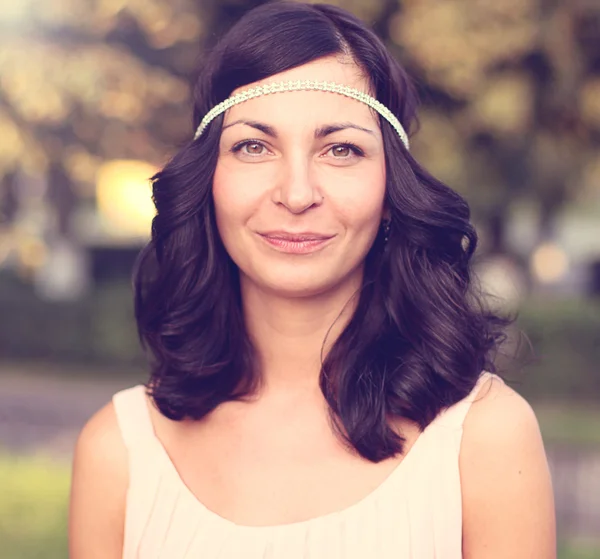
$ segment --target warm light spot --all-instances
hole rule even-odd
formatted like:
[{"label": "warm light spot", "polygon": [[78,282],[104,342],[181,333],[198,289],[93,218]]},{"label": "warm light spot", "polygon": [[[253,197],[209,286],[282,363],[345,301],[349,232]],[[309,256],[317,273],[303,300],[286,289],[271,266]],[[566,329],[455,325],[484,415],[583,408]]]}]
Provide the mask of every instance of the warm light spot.
[{"label": "warm light spot", "polygon": [[531,124],[531,119],[533,115],[533,93],[532,84],[527,75],[521,75],[516,74],[508,74],[489,80],[489,84],[484,91],[476,100],[474,104],[474,109],[479,121],[487,127],[502,133],[511,134],[523,133]]},{"label": "warm light spot", "polygon": [[30,237],[21,240],[17,247],[18,249],[18,253],[21,265],[28,269],[39,269],[44,263],[47,256],[46,247],[41,239]]},{"label": "warm light spot", "polygon": [[499,310],[516,309],[521,301],[526,289],[523,274],[515,261],[509,257],[497,255],[489,257],[477,265],[477,275],[486,297],[486,301],[491,308],[498,308]]},{"label": "warm light spot", "polygon": [[151,197],[151,185],[149,178],[158,170],[152,165],[143,161],[127,160],[114,160],[102,164],[96,175],[96,193],[97,205],[104,232],[108,235],[118,237],[132,237],[147,236],[150,231],[151,221],[155,214],[155,209]]},{"label": "warm light spot", "polygon": [[17,161],[23,155],[24,145],[21,132],[16,123],[0,110],[0,137],[2,137],[2,142],[0,142],[0,171]]},{"label": "warm light spot", "polygon": [[540,282],[545,283],[551,283],[556,281],[566,274],[569,265],[567,255],[561,248],[554,244],[550,243],[546,243],[539,246],[534,252],[531,258],[531,270]]},{"label": "warm light spot", "polygon": [[597,128],[600,128],[600,79],[596,78],[585,82],[579,91],[580,103],[580,112],[584,121]]}]

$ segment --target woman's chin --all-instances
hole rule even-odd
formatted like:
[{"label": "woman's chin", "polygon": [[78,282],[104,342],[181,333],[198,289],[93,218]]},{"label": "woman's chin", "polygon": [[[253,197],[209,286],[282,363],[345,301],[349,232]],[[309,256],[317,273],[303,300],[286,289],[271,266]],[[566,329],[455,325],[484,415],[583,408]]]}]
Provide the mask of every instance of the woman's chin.
[{"label": "woman's chin", "polygon": [[287,281],[280,280],[263,284],[267,290],[277,296],[293,299],[294,298],[308,298],[321,296],[326,293],[335,289],[335,283],[313,281],[300,281],[297,279],[291,279]]},{"label": "woman's chin", "polygon": [[340,276],[336,274],[326,274],[324,270],[305,270],[304,275],[297,267],[294,271],[272,270],[267,274],[254,275],[253,277],[246,276],[247,283],[252,285],[256,289],[279,297],[292,298],[315,298],[355,288],[354,283],[360,284],[360,277],[351,278],[347,276]]}]

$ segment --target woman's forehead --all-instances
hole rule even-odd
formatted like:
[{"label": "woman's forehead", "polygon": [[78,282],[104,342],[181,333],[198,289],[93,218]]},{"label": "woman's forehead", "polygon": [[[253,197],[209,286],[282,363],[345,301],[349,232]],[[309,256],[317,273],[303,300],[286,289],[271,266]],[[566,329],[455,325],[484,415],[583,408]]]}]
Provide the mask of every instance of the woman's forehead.
[{"label": "woman's forehead", "polygon": [[[245,101],[228,109],[225,115],[224,126],[228,126],[239,120],[255,120],[274,126],[290,127],[294,129],[312,127],[335,122],[349,122],[372,129],[377,126],[378,120],[376,113],[362,102],[329,91],[302,90],[259,96]],[[365,93],[369,92],[369,83],[355,64],[347,62],[342,63],[331,56],[281,73],[251,84],[246,85],[233,93],[252,87],[291,80],[331,81],[354,88]]]}]

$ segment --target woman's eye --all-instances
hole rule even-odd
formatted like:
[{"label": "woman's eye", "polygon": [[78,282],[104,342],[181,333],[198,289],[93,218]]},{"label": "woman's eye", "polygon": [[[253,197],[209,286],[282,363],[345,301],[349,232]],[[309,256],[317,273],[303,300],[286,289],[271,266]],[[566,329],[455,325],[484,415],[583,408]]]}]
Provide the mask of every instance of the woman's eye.
[{"label": "woman's eye", "polygon": [[346,157],[351,154],[351,149],[347,146],[335,146],[333,149],[332,147],[334,155],[337,156]]},{"label": "woman's eye", "polygon": [[235,153],[242,151],[242,153],[251,156],[262,155],[264,150],[266,149],[264,145],[258,142],[252,141],[247,141],[236,145],[231,149]]},{"label": "woman's eye", "polygon": [[257,143],[247,143],[245,145],[247,153],[249,153],[255,155],[261,154],[263,152],[260,150],[264,149],[264,145]]},{"label": "woman's eye", "polygon": [[339,144],[331,148],[331,151],[334,157],[340,159],[349,159],[355,156],[361,157],[365,154],[361,149],[356,146],[352,144]]}]

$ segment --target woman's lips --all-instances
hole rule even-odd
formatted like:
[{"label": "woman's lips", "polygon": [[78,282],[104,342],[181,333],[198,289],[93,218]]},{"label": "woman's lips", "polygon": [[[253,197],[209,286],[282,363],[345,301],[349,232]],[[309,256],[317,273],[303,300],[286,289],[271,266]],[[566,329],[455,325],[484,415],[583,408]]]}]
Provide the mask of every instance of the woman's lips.
[{"label": "woman's lips", "polygon": [[270,246],[281,252],[296,254],[305,254],[317,251],[327,244],[334,236],[330,235],[325,235],[314,233],[303,233],[295,234],[280,232],[275,232],[271,233],[262,233],[258,235]]}]

